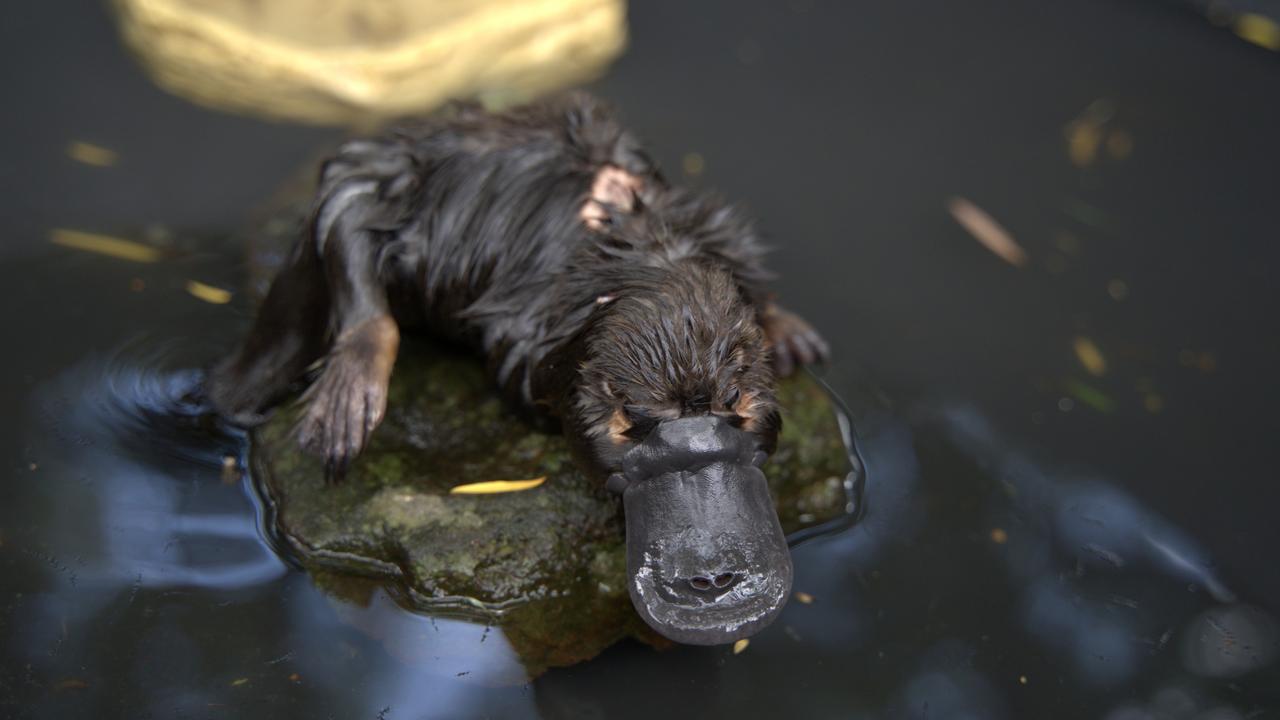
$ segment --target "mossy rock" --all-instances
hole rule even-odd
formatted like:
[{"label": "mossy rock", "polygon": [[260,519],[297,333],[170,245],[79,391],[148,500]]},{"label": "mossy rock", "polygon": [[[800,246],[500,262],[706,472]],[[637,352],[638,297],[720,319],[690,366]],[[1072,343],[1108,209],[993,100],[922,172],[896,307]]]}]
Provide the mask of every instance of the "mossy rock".
[{"label": "mossy rock", "polygon": [[[633,611],[628,594],[621,501],[576,469],[563,436],[540,429],[498,397],[477,359],[418,340],[404,344],[391,384],[387,416],[341,484],[325,486],[322,461],[298,448],[294,432],[298,407],[286,407],[253,435],[252,458],[257,481],[274,513],[276,531],[306,568],[386,579],[408,606],[421,611],[499,622],[531,673],[586,659],[625,636],[661,643]],[[778,396],[787,413],[779,448],[765,469],[786,532],[832,520],[845,512],[848,458],[833,408],[824,390],[805,375],[782,382]],[[452,495],[450,489],[460,484],[497,479],[542,478],[546,481],[530,490],[488,495]]]},{"label": "mossy rock", "polygon": [[[343,577],[379,578],[404,605],[422,612],[498,623],[532,677],[546,668],[586,660],[625,636],[660,645],[668,643],[650,630],[633,610],[627,589],[621,500],[576,470],[563,437],[540,427],[500,398],[478,358],[419,338],[405,338],[392,376],[387,415],[341,484],[326,487],[321,460],[298,449],[294,429],[299,408],[288,404],[251,436],[251,456],[256,482],[272,512],[276,534],[325,589],[349,602],[368,602],[366,583],[344,583]],[[765,468],[784,530],[789,533],[843,516],[848,504],[849,456],[831,399],[813,378],[802,374],[782,382],[777,391],[785,422],[777,450]],[[264,209],[248,234],[251,294],[259,298],[303,226],[313,186],[310,169],[290,182]],[[450,495],[451,487],[472,482],[543,477],[547,480],[535,489],[495,495]]]}]

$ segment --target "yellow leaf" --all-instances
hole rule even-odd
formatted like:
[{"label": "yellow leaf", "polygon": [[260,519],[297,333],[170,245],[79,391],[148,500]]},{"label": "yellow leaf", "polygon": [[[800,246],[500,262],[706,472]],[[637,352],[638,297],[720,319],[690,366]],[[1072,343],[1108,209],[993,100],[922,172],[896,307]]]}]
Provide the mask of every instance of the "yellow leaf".
[{"label": "yellow leaf", "polygon": [[546,476],[526,480],[499,480],[473,483],[456,486],[450,489],[450,494],[492,494],[522,491],[538,487],[545,482]]},{"label": "yellow leaf", "polygon": [[134,262],[154,262],[160,259],[161,253],[155,248],[135,242],[110,236],[66,229],[54,229],[51,233],[51,242],[57,245],[96,253]]},{"label": "yellow leaf", "polygon": [[1088,337],[1078,336],[1073,339],[1073,347],[1078,360],[1091,375],[1100,376],[1105,375],[1107,368],[1107,363],[1099,348]]},{"label": "yellow leaf", "polygon": [[249,680],[247,677],[244,677],[233,680],[231,684],[232,687],[236,687],[241,686],[249,682]]},{"label": "yellow leaf", "polygon": [[748,647],[749,643],[749,639],[744,638],[736,641],[733,646],[733,654],[737,655],[744,651]]},{"label": "yellow leaf", "polygon": [[1025,252],[1008,231],[987,213],[963,197],[953,197],[948,202],[947,207],[953,218],[979,242],[990,251],[1010,264],[1021,267],[1027,263],[1027,257]]},{"label": "yellow leaf", "polygon": [[118,154],[114,151],[97,145],[80,141],[73,141],[67,146],[66,153],[71,159],[89,165],[99,167],[108,167],[114,165],[118,159]]},{"label": "yellow leaf", "polygon": [[189,294],[203,301],[214,304],[226,304],[231,300],[232,294],[226,290],[195,281],[188,281],[186,288]]},{"label": "yellow leaf", "polygon": [[811,604],[814,600],[813,596],[809,593],[797,591],[793,594],[796,601],[802,604]]}]

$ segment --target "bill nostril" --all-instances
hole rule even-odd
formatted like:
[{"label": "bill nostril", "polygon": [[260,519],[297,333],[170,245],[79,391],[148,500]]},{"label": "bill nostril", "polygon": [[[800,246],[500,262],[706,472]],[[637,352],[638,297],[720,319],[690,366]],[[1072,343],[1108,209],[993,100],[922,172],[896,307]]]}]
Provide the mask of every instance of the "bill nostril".
[{"label": "bill nostril", "polygon": [[705,592],[715,590],[723,590],[733,585],[737,579],[737,574],[730,572],[726,572],[714,576],[700,575],[692,577],[687,580],[688,585],[696,591],[701,592]]}]

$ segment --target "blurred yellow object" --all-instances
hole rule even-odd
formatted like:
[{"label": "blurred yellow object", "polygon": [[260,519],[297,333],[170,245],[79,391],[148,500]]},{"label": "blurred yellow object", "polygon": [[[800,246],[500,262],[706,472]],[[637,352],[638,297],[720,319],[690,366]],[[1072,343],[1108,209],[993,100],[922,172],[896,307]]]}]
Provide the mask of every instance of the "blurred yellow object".
[{"label": "blurred yellow object", "polygon": [[1264,15],[1246,13],[1237,17],[1234,25],[1234,29],[1237,35],[1249,42],[1272,51],[1280,51],[1280,25]]},{"label": "blurred yellow object", "polygon": [[510,104],[595,77],[626,47],[625,0],[273,0],[269,2],[227,2],[223,0],[113,0],[123,36],[156,82],[169,91],[203,105],[248,114],[322,124],[351,124],[428,111],[452,99],[479,99],[491,105]]},{"label": "blurred yellow object", "polygon": [[95,253],[135,262],[146,263],[156,262],[162,255],[158,249],[132,241],[120,238],[94,233],[59,228],[51,231],[50,241],[57,245]]},{"label": "blurred yellow object", "polygon": [[1077,335],[1073,340],[1073,348],[1079,362],[1091,375],[1098,376],[1106,375],[1107,365],[1105,358],[1095,343],[1087,337]]},{"label": "blurred yellow object", "polygon": [[191,280],[186,283],[186,291],[193,296],[203,301],[213,304],[227,304],[232,298],[232,293],[227,290],[196,281]]},{"label": "blurred yellow object", "polygon": [[69,158],[81,163],[97,167],[110,167],[118,161],[118,154],[114,151],[91,143],[80,141],[74,141],[69,143],[66,151]]}]

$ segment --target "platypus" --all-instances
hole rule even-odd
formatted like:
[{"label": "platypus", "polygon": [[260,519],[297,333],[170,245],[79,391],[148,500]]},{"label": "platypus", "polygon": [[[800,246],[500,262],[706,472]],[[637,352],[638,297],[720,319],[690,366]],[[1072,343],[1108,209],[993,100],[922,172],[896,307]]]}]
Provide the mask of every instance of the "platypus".
[{"label": "platypus", "polygon": [[324,456],[329,479],[337,481],[383,417],[401,329],[416,328],[469,345],[484,356],[495,380],[514,401],[558,421],[583,469],[623,497],[630,593],[637,611],[656,631],[680,643],[719,644],[749,636],[776,618],[790,593],[792,564],[761,467],[774,449],[782,418],[774,396],[776,377],[827,357],[827,345],[810,325],[772,300],[759,235],[741,211],[713,194],[673,186],[608,105],[582,92],[502,112],[488,112],[473,104],[346,143],[322,166],[310,221],[275,278],[240,349],[211,370],[207,390],[214,407],[236,424],[254,426],[302,383],[301,445]]}]

